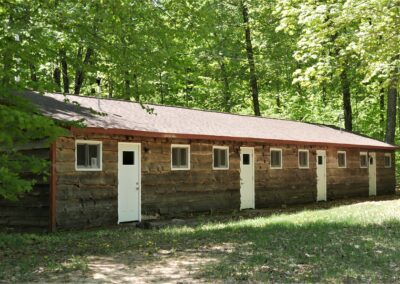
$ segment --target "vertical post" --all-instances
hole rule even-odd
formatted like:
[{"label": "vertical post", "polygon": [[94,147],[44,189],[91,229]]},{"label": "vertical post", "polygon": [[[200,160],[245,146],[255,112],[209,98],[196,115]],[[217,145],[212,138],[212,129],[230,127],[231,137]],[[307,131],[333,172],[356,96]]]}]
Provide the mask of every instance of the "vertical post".
[{"label": "vertical post", "polygon": [[55,141],[51,144],[50,151],[51,172],[50,181],[50,194],[49,219],[49,231],[51,232],[55,232],[56,230],[56,141]]}]

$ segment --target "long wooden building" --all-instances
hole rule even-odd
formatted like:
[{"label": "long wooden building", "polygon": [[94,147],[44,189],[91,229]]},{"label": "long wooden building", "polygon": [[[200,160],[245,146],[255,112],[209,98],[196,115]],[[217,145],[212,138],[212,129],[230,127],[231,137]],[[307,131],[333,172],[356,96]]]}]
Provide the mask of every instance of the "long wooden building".
[{"label": "long wooden building", "polygon": [[23,95],[36,105],[42,113],[57,120],[75,121],[84,120],[85,128],[71,128],[68,136],[58,138],[49,149],[40,147],[24,149],[42,157],[47,156],[51,161],[51,177],[48,184],[38,184],[34,190],[16,202],[0,200],[0,224],[8,226],[24,225],[35,226],[49,226],[51,230],[58,228],[87,227],[138,221],[158,215],[174,216],[184,212],[197,212],[215,210],[236,210],[277,206],[284,204],[306,203],[358,196],[366,196],[380,194],[393,194],[395,190],[394,152],[398,147],[374,139],[324,125],[198,110],[158,105],[142,105],[133,102],[68,95],[28,92]]}]

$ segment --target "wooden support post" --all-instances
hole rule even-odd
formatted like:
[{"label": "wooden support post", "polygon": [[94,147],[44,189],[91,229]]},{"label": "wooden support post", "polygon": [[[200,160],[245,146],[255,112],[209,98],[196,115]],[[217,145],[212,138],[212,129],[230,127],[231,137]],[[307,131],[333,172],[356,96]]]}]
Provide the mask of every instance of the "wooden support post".
[{"label": "wooden support post", "polygon": [[51,232],[55,232],[56,230],[56,141],[55,141],[51,144],[50,151],[51,172],[50,181],[50,192],[49,197],[50,195],[49,218],[49,231]]}]

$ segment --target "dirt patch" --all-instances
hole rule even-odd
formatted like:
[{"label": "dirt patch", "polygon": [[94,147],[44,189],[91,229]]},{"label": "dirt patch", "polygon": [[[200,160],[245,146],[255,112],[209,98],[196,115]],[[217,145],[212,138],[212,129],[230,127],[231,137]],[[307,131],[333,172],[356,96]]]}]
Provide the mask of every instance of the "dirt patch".
[{"label": "dirt patch", "polygon": [[[78,271],[74,271],[66,273],[58,273],[52,275],[44,281],[54,282],[64,282],[81,283],[85,282],[96,283],[194,283],[206,283],[197,276],[200,269],[203,265],[216,261],[217,257],[211,257],[208,249],[207,252],[196,251],[174,252],[166,250],[161,250],[157,253],[150,255],[143,255],[135,251],[129,251],[117,254],[111,257],[97,256],[90,256],[87,258],[88,262],[88,269],[84,272]],[[216,254],[219,254],[217,249]]]}]

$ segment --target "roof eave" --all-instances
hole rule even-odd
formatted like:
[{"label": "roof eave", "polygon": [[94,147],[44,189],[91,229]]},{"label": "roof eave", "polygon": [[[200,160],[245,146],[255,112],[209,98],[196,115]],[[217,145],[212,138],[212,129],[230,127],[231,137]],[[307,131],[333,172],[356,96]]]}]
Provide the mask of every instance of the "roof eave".
[{"label": "roof eave", "polygon": [[185,139],[210,140],[248,142],[253,142],[277,144],[303,145],[305,144],[319,146],[331,146],[347,148],[360,148],[364,149],[387,150],[400,150],[400,146],[395,145],[387,146],[362,145],[356,144],[348,144],[332,143],[309,141],[286,140],[254,138],[244,137],[220,136],[193,134],[169,133],[155,132],[151,131],[131,130],[127,129],[103,128],[93,127],[79,128],[71,127],[72,134],[93,134],[116,135],[125,135],[156,138],[172,138]]}]

